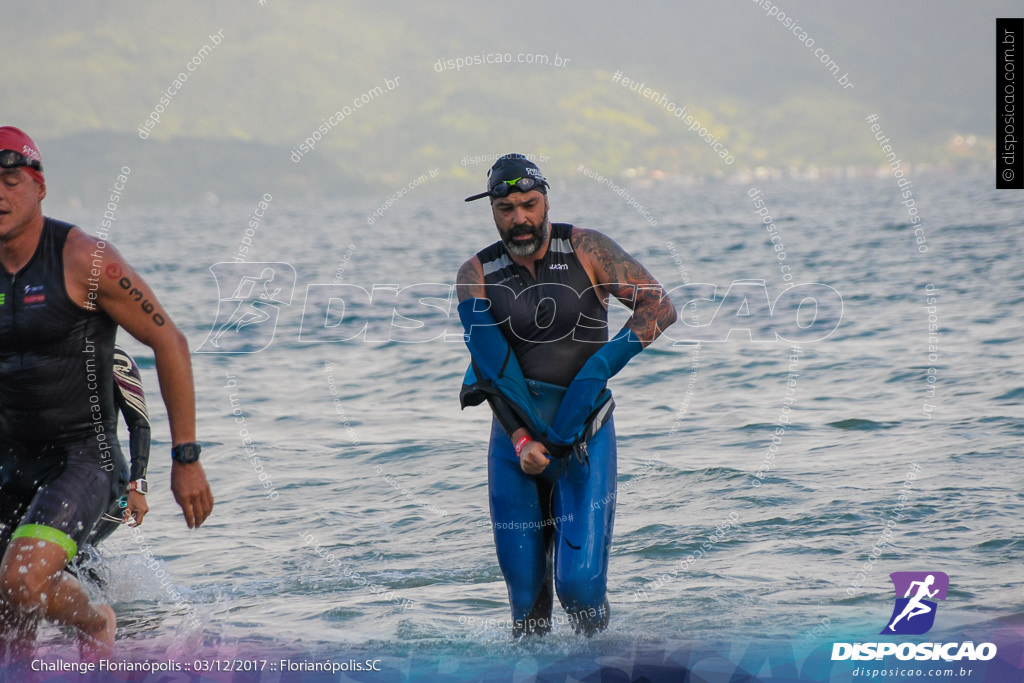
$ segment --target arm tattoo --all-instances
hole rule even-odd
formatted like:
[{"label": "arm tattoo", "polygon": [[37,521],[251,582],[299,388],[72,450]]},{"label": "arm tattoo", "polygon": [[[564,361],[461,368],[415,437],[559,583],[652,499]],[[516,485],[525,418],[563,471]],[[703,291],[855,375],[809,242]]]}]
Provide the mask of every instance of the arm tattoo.
[{"label": "arm tattoo", "polygon": [[467,299],[484,296],[484,282],[481,270],[477,266],[473,258],[463,264],[460,268],[457,275],[456,286],[459,303]]},{"label": "arm tattoo", "polygon": [[625,325],[637,334],[646,347],[677,319],[675,309],[661,286],[647,270],[610,238],[596,231],[580,229],[574,236],[574,246],[577,251],[587,256],[593,265],[598,284],[628,307],[633,313]]},{"label": "arm tattoo", "polygon": [[[155,312],[155,306],[149,299],[144,297],[143,291],[133,286],[132,282],[127,276],[123,276],[118,281],[118,285],[123,289],[128,291],[128,296],[136,302],[141,302],[140,307],[145,314],[150,316],[154,323],[158,326],[163,326],[166,322],[164,316],[159,312]],[[108,268],[108,274],[112,271]],[[120,273],[120,269],[116,272]]]}]

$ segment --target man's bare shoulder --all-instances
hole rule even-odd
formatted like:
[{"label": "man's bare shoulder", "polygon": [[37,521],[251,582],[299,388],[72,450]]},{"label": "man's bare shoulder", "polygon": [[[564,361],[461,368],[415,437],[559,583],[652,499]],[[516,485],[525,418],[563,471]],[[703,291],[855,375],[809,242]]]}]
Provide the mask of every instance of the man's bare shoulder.
[{"label": "man's bare shoulder", "polygon": [[112,244],[87,233],[78,226],[72,226],[68,233],[64,248],[64,261],[77,269],[79,267],[92,266],[92,261],[98,259],[105,260],[109,258],[120,258]]},{"label": "man's bare shoulder", "polygon": [[575,249],[590,253],[613,246],[622,249],[610,237],[599,231],[592,229],[573,226],[571,237],[572,244]]},{"label": "man's bare shoulder", "polygon": [[571,237],[573,248],[584,267],[588,272],[595,283],[622,282],[618,279],[623,263],[632,259],[614,240],[597,230],[574,227]]},{"label": "man's bare shoulder", "polygon": [[484,279],[482,265],[478,256],[474,255],[461,266],[457,274],[456,283],[458,298],[460,302],[470,298],[484,298]]},{"label": "man's bare shoulder", "polygon": [[590,229],[581,227],[576,225],[573,225],[570,238],[574,246],[582,239],[586,239],[588,234],[595,231]]}]

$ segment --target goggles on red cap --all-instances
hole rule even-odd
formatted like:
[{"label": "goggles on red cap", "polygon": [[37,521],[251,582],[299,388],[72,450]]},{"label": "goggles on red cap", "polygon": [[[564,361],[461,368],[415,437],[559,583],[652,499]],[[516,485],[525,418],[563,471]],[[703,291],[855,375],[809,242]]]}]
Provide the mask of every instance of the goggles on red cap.
[{"label": "goggles on red cap", "polygon": [[7,169],[22,167],[28,167],[36,170],[42,173],[43,169],[40,160],[32,159],[17,151],[8,149],[0,150],[0,168]]},{"label": "goggles on red cap", "polygon": [[40,184],[45,184],[42,167],[42,158],[37,145],[25,132],[13,126],[1,126],[0,131],[0,168],[11,169],[23,167],[28,174]]}]

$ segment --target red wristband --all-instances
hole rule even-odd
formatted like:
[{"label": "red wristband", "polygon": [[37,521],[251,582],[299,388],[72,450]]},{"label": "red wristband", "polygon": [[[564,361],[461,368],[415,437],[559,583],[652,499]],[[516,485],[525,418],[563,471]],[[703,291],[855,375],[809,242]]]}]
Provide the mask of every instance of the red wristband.
[{"label": "red wristband", "polygon": [[521,451],[525,444],[531,440],[528,436],[524,436],[515,444],[515,450],[517,457],[521,457]]}]

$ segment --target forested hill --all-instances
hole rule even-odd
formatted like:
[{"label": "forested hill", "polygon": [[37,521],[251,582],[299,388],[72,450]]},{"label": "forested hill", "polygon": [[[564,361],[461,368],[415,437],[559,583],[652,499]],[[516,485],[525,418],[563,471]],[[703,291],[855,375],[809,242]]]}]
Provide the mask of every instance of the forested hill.
[{"label": "forested hill", "polygon": [[[515,5],[485,2],[286,2],[282,0],[155,3],[89,0],[73,3],[50,0],[8,6],[2,122],[23,126],[36,137],[68,196],[86,200],[106,185],[107,169],[123,164],[154,169],[141,193],[166,198],[196,199],[206,190],[221,196],[248,196],[271,185],[302,196],[326,196],[399,186],[435,167],[444,182],[480,181],[487,164],[463,164],[463,158],[517,150],[549,156],[550,171],[574,175],[578,164],[612,176],[632,167],[660,178],[714,175],[758,167],[805,169],[879,164],[878,147],[863,119],[876,112],[907,163],[974,163],[991,158],[992,20],[1002,6],[995,1],[984,15],[955,2],[869,3],[822,8],[819,2],[792,1],[786,11],[804,29],[801,36],[758,1],[719,3],[638,2],[632,5],[568,2]],[[823,47],[852,85],[843,88],[805,43]],[[704,139],[664,105],[667,100],[707,129]],[[100,163],[106,176],[96,179],[79,173],[85,163]],[[726,167],[710,144],[713,137],[736,161]],[[298,154],[301,143],[318,132],[314,149]],[[615,73],[642,85],[633,90],[612,79]],[[643,87],[666,97],[644,96]]]}]

